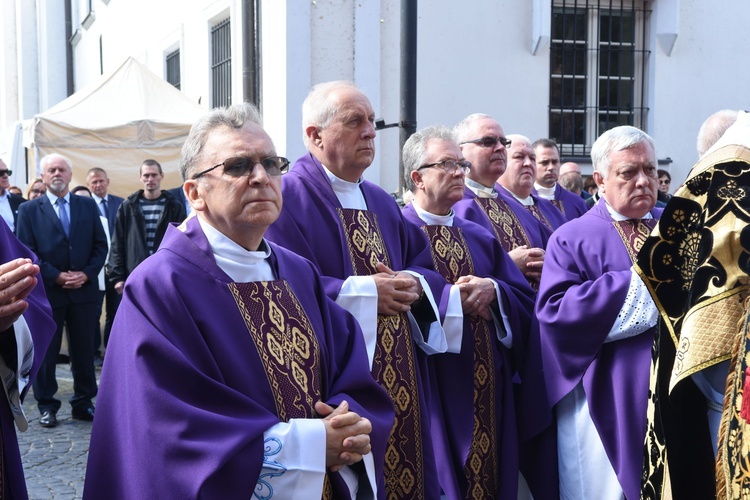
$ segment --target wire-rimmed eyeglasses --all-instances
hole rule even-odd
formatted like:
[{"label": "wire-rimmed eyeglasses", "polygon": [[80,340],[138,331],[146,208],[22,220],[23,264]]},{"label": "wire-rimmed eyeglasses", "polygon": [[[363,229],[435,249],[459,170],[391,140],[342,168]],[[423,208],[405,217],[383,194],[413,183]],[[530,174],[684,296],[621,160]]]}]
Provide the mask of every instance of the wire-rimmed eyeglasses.
[{"label": "wire-rimmed eyeglasses", "polygon": [[471,162],[464,160],[459,160],[447,159],[439,162],[432,163],[420,166],[417,170],[436,167],[441,169],[448,174],[452,175],[459,169],[464,175],[468,173],[471,167]]}]

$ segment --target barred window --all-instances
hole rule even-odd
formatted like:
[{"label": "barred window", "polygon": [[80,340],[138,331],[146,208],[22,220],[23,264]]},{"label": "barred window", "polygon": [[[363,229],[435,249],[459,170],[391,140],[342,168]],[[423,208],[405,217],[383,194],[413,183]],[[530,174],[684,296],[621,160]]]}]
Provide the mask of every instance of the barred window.
[{"label": "barred window", "polygon": [[562,154],[572,156],[589,154],[592,144],[601,133],[620,125],[631,125],[642,128],[646,125],[647,112],[644,89],[648,57],[647,44],[647,2],[640,0],[557,0],[553,2],[551,19],[549,136],[560,145]]},{"label": "barred window", "polygon": [[230,19],[228,18],[211,27],[211,56],[212,108],[223,107],[231,105],[231,40]]},{"label": "barred window", "polygon": [[166,81],[178,89],[181,89],[180,56],[180,50],[178,49],[168,54],[167,54],[165,59],[166,65]]}]

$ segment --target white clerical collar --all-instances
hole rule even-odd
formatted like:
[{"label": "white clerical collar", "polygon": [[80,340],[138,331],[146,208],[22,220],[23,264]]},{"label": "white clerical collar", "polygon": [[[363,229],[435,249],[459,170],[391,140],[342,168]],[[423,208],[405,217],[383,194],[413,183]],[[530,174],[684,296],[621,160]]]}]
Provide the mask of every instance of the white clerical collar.
[{"label": "white clerical collar", "polygon": [[415,200],[413,200],[412,204],[419,218],[429,225],[436,225],[453,226],[454,212],[452,209],[448,215],[439,215],[433,214],[424,210],[418,206]]},{"label": "white clerical collar", "polygon": [[535,182],[534,186],[537,192],[537,195],[541,197],[550,201],[555,200],[555,196],[556,184],[554,184],[550,189]]},{"label": "white clerical collar", "polygon": [[484,198],[497,198],[498,195],[494,187],[487,187],[467,177],[466,176],[464,180],[466,185],[477,197]]},{"label": "white clerical collar", "polygon": [[268,262],[271,252],[268,243],[263,238],[258,251],[248,251],[212,226],[200,217],[196,217],[210,245],[217,265],[235,282],[270,281],[276,279],[273,270]]},{"label": "white clerical collar", "polygon": [[[54,194],[51,190],[47,189],[45,193],[49,200],[51,204],[55,205],[58,199],[58,196]],[[61,198],[64,198],[66,202],[70,203],[70,191],[69,191]]]},{"label": "white clerical collar", "polygon": [[525,198],[521,198],[511,191],[504,186],[501,187],[504,189],[524,206],[531,206],[535,205],[535,201],[531,195]]},{"label": "white clerical collar", "polygon": [[337,198],[341,204],[342,208],[367,210],[367,206],[360,187],[363,180],[362,177],[355,182],[349,182],[338,177],[323,165],[322,166]]},{"label": "white clerical collar", "polygon": [[[613,220],[617,221],[621,221],[630,220],[630,218],[623,215],[613,209],[605,200],[605,205],[609,213]],[[641,219],[652,219],[653,217],[649,210]]]}]

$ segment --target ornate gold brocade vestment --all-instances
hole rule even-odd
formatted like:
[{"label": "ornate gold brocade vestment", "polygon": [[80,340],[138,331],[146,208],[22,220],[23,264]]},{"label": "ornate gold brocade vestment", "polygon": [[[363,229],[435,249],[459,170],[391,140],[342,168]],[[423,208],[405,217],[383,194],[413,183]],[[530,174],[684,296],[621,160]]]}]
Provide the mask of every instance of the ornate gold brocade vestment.
[{"label": "ornate gold brocade vestment", "polygon": [[[649,399],[648,428],[644,451],[642,498],[712,498],[715,485],[719,495],[734,498],[747,497],[750,492],[749,433],[745,445],[741,439],[748,424],[739,417],[743,374],[738,372],[746,356],[740,345],[745,338],[745,328],[737,328],[745,313],[744,298],[747,294],[750,255],[750,150],[734,145],[723,147],[709,154],[696,164],[682,187],[668,203],[657,228],[647,240],[638,256],[636,269],[649,288],[660,313],[661,319],[654,346]],[[717,463],[719,474],[715,477],[713,450],[709,439],[705,399],[688,377],[729,359],[735,368],[730,375],[725,403]]]},{"label": "ornate gold brocade vestment", "polygon": [[[492,498],[500,492],[499,477],[498,439],[495,427],[496,418],[495,379],[492,343],[493,339],[488,322],[478,317],[471,317],[470,322],[470,331],[464,330],[464,335],[471,334],[474,340],[474,364],[473,368],[474,388],[473,406],[474,422],[472,433],[471,445],[464,463],[464,473],[468,484],[467,493],[470,498]],[[426,225],[421,228],[427,234],[436,271],[450,283],[455,283],[460,277],[474,274],[474,267],[470,253],[460,228],[437,225]]]},{"label": "ornate gold brocade vestment", "polygon": [[[424,499],[424,460],[422,446],[423,434],[417,376],[417,366],[409,321],[405,312],[395,315],[377,315],[377,338],[372,370],[372,375],[388,393],[395,406],[395,422],[387,445],[384,469],[387,499]],[[364,210],[337,208],[346,238],[354,275],[365,276],[377,273],[376,264],[381,261],[390,268],[391,261],[374,212]]]}]

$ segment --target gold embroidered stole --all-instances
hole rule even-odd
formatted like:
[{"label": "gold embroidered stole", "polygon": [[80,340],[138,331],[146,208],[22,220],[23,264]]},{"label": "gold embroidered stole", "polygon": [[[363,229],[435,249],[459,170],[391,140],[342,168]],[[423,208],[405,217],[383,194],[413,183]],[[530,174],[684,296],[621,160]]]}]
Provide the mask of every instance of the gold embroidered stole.
[{"label": "gold embroidered stole", "polygon": [[636,220],[630,219],[621,221],[613,221],[614,226],[621,238],[624,244],[632,262],[635,262],[636,258],[646,239],[658,222],[658,219],[644,219]]},{"label": "gold embroidered stole", "polygon": [[550,200],[553,205],[554,206],[564,215],[566,215],[565,210],[564,204],[561,200],[553,199],[555,200]]},{"label": "gold embroidered stole", "polygon": [[523,205],[535,218],[541,222],[550,229],[553,229],[550,223],[544,215],[536,202],[534,205]]},{"label": "gold embroidered stole", "polygon": [[[416,360],[409,321],[405,313],[396,315],[378,315],[377,326],[377,340],[373,362],[372,375],[387,391],[394,403],[396,418],[387,446],[384,472],[387,498],[402,499],[409,498],[424,499],[424,475],[422,442],[421,413],[418,390]],[[375,213],[362,210],[337,208],[347,242],[351,262],[355,276],[377,274],[376,263],[381,262],[391,268],[390,259],[385,246]]]},{"label": "gold embroidered stole", "polygon": [[[314,408],[315,401],[322,400],[321,387],[321,362],[318,341],[307,316],[295,295],[285,280],[233,283],[228,285],[260,358],[275,401],[276,413],[281,421],[286,422],[294,418],[318,418]],[[333,497],[332,485],[326,473],[322,497],[327,500]]]},{"label": "gold embroidered stole", "polygon": [[475,201],[490,220],[495,234],[502,247],[508,252],[520,246],[524,245],[531,247],[530,241],[524,229],[516,215],[506,201],[500,198],[482,198],[476,197]]},{"label": "gold embroidered stole", "polygon": [[[495,375],[493,362],[492,333],[487,321],[473,316],[470,320],[471,331],[463,334],[472,334],[474,341],[473,351],[474,363],[473,375],[474,383],[474,397],[472,441],[466,460],[463,466],[468,485],[468,496],[475,499],[495,498],[499,491],[499,471],[497,451],[498,447],[496,429]],[[435,270],[450,283],[454,283],[462,276],[474,274],[473,261],[460,228],[435,225],[426,225],[421,228],[428,235]]]}]

